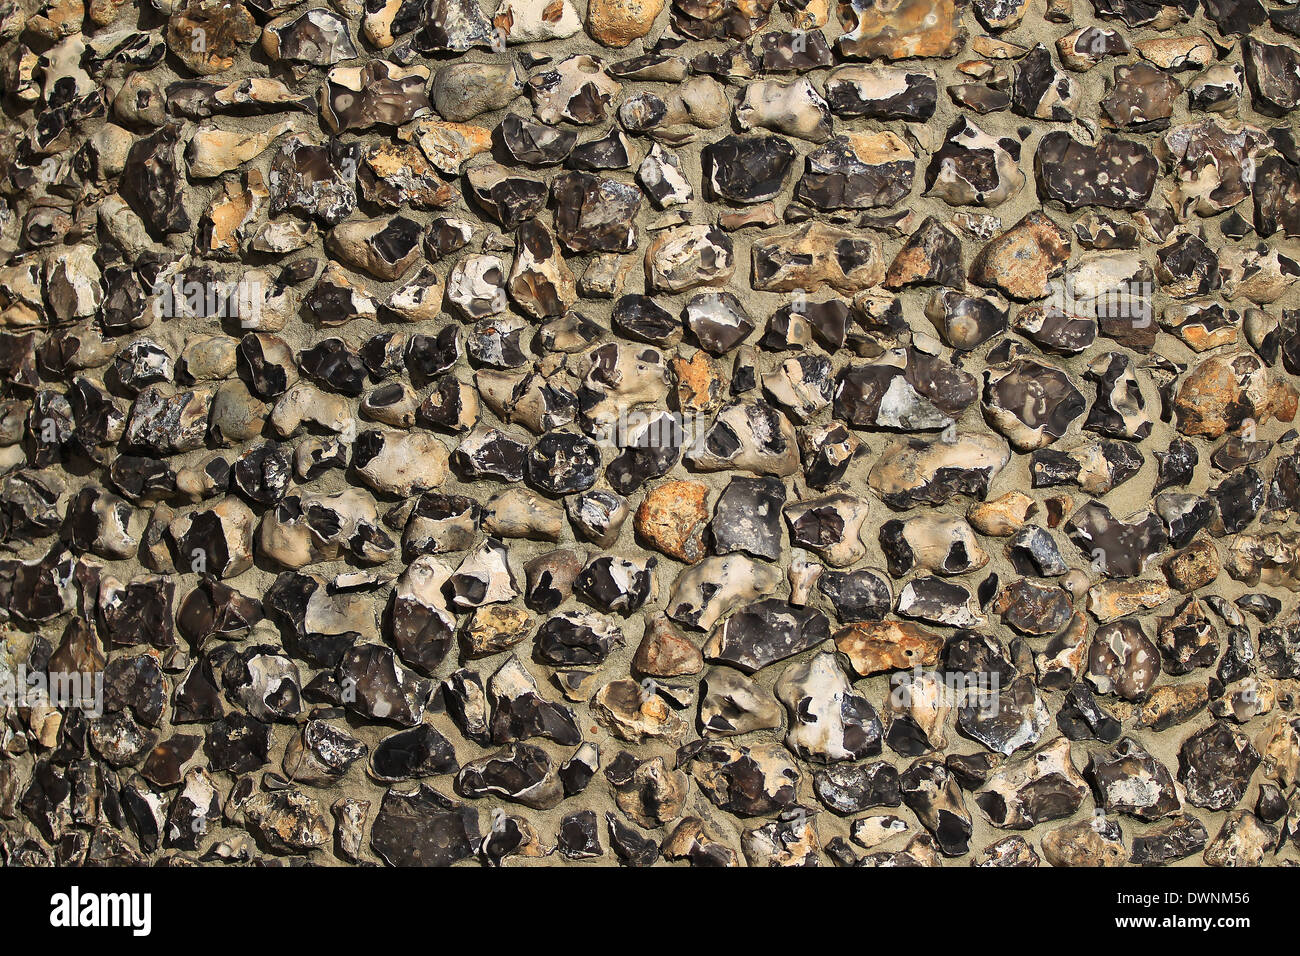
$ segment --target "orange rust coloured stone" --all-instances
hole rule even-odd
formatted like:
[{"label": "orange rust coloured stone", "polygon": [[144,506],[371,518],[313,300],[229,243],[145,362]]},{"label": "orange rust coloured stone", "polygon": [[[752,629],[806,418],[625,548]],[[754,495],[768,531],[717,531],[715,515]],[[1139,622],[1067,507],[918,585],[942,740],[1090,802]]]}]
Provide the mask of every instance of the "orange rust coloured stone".
[{"label": "orange rust coloured stone", "polygon": [[688,563],[695,563],[705,556],[704,530],[708,522],[707,487],[703,483],[681,480],[667,482],[651,490],[639,506],[634,519],[635,531],[651,546],[665,554]]},{"label": "orange rust coloured stone", "polygon": [[679,356],[672,359],[671,364],[676,380],[677,394],[680,410],[684,412],[702,412],[715,406],[723,395],[723,382],[715,365],[705,352],[699,350],[689,360]]},{"label": "orange rust coloured stone", "polygon": [[645,633],[633,659],[633,665],[638,672],[655,677],[671,677],[699,673],[703,666],[703,658],[699,649],[690,641],[679,633],[664,614],[658,612],[647,621]]},{"label": "orange rust coloured stone", "polygon": [[622,48],[647,35],[653,26],[655,19],[664,8],[664,0],[590,0],[587,12],[588,29],[593,39],[607,47]]},{"label": "orange rust coloured stone", "polygon": [[209,75],[231,69],[242,46],[258,38],[260,32],[251,14],[243,5],[232,0],[191,0],[173,10],[166,29],[167,44],[172,53],[197,75]]},{"label": "orange rust coloured stone", "polygon": [[893,621],[877,622],[858,622],[843,628],[834,635],[837,649],[846,656],[854,671],[862,677],[882,672],[937,664],[943,643],[942,638],[913,624]]},{"label": "orange rust coloured stone", "polygon": [[970,280],[985,287],[995,288],[1015,299],[1035,299],[1047,296],[1051,289],[1051,281],[1062,273],[1070,254],[1071,241],[1068,233],[1040,211],[1035,210],[985,246],[977,256],[970,269]]},{"label": "orange rust coloured stone", "polygon": [[1184,434],[1216,438],[1240,428],[1250,420],[1259,425],[1274,417],[1283,422],[1293,421],[1296,413],[1297,395],[1293,385],[1274,377],[1258,356],[1243,353],[1233,356],[1211,356],[1191,370],[1180,384],[1173,403],[1178,430]]},{"label": "orange rust coloured stone", "polygon": [[951,57],[961,50],[966,36],[960,27],[961,15],[965,4],[956,0],[851,0],[839,4],[839,17],[847,29],[839,39],[840,50],[846,55],[895,60],[916,57]]}]

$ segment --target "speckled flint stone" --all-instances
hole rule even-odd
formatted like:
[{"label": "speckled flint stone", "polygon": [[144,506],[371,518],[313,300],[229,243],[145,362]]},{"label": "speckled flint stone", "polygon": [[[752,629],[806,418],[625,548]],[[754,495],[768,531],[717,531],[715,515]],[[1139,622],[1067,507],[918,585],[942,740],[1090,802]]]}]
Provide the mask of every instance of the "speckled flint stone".
[{"label": "speckled flint stone", "polygon": [[1300,144],[1300,19],[1285,6],[1230,0],[1161,5],[1127,0],[429,0],[291,5],[281,0],[174,0],[147,12],[116,0],[37,0],[0,9],[3,188],[0,192],[0,694],[21,675],[102,686],[101,708],[43,697],[7,707],[0,740],[0,863],[8,865],[993,865],[1297,865],[1300,643]]}]

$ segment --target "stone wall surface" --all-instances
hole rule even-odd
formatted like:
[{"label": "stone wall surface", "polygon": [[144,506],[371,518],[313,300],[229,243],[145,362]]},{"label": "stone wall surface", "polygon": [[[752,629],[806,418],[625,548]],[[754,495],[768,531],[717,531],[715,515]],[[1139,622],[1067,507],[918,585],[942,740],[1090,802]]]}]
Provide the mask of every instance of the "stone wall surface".
[{"label": "stone wall surface", "polygon": [[1300,448],[1296,434],[1300,265],[1300,12],[1268,0],[607,0],[472,0],[0,0],[0,156],[0,859],[10,866],[298,862],[326,865],[1282,865],[1300,862]]}]

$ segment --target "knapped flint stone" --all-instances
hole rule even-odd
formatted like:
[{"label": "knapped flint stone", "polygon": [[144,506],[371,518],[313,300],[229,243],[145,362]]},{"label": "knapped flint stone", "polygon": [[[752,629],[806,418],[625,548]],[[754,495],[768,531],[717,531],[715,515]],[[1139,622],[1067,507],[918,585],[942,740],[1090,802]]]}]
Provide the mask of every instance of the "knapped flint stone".
[{"label": "knapped flint stone", "polygon": [[1057,577],[1066,574],[1069,569],[1049,532],[1035,525],[1026,525],[1010,539],[1006,548],[1008,558],[1019,573],[1027,575],[1032,574],[1041,577]]},{"label": "knapped flint stone", "polygon": [[1300,616],[1294,615],[1279,625],[1260,629],[1258,633],[1258,651],[1257,655],[1260,667],[1266,675],[1279,680],[1292,679],[1300,675]]},{"label": "knapped flint stone", "polygon": [[900,249],[887,271],[884,284],[887,288],[896,289],[919,284],[960,288],[964,285],[965,271],[962,260],[960,236],[935,217],[926,217]]},{"label": "knapped flint stone", "polygon": [[[996,702],[978,699],[959,708],[957,725],[961,733],[978,741],[993,751],[1007,755],[1036,742],[1047,727],[1050,717],[1045,704],[1036,691],[1031,678],[1023,677],[1014,680],[999,690],[987,692],[997,694]],[[976,691],[976,697],[983,691]]]},{"label": "knapped flint stone", "polygon": [[785,750],[776,744],[756,744],[752,746],[733,746],[728,744],[697,741],[686,745],[678,751],[678,765],[689,772],[709,800],[720,809],[744,817],[769,816],[793,806],[802,775]]},{"label": "knapped flint stone", "polygon": [[971,592],[964,587],[930,574],[910,580],[900,592],[896,609],[900,616],[935,624],[964,627],[977,626],[984,619],[970,609]]},{"label": "knapped flint stone", "polygon": [[854,134],[838,136],[806,157],[806,169],[795,189],[795,198],[823,210],[846,209],[867,209],[892,206],[910,192],[916,165],[915,156],[903,140],[893,133],[886,132],[877,134]]},{"label": "knapped flint stone", "polygon": [[617,640],[620,644],[623,636],[615,624],[595,615],[568,612],[545,620],[533,640],[538,660],[553,666],[589,666],[602,664]]},{"label": "knapped flint stone", "polygon": [[599,447],[585,436],[566,432],[551,432],[541,437],[529,450],[525,463],[527,481],[544,494],[557,497],[575,492],[585,491],[594,485],[600,474],[601,458]]},{"label": "knapped flint stone", "polygon": [[972,822],[960,789],[955,779],[940,761],[923,757],[910,765],[900,776],[900,787],[903,800],[934,838],[941,853],[946,856],[960,856],[967,852],[972,829]]},{"label": "knapped flint stone", "polygon": [[192,223],[182,203],[181,128],[175,124],[167,124],[149,136],[135,142],[127,156],[124,171],[130,171],[124,178],[120,188],[121,195],[155,235],[188,231]]},{"label": "knapped flint stone", "polygon": [[613,129],[608,135],[579,144],[574,147],[567,162],[568,166],[579,171],[590,172],[617,169],[624,169],[630,166],[632,161],[632,154],[628,138],[619,130]]},{"label": "knapped flint stone", "polygon": [[1070,740],[1096,739],[1110,744],[1118,739],[1122,728],[1120,722],[1101,707],[1086,684],[1077,682],[1068,690],[1061,708],[1057,715],[1057,723],[1063,734]]},{"label": "knapped flint stone", "polygon": [[1165,291],[1178,299],[1209,294],[1221,286],[1221,279],[1218,256],[1203,240],[1193,234],[1184,234],[1157,251],[1156,275]]},{"label": "knapped flint stone", "polygon": [[341,61],[355,58],[358,53],[348,33],[348,21],[335,12],[313,7],[295,18],[292,14],[275,18],[263,28],[262,45],[270,57],[282,60],[305,63],[316,66],[329,66]]},{"label": "knapped flint stone", "polygon": [[409,727],[419,723],[431,691],[430,682],[410,674],[398,664],[394,652],[385,646],[376,644],[359,644],[344,651],[337,667],[337,679],[343,688],[343,703],[351,710],[365,717],[392,722]]},{"label": "knapped flint stone", "polygon": [[617,540],[621,529],[629,514],[628,501],[620,495],[602,490],[597,490],[570,497],[565,506],[576,536],[592,541],[601,547],[610,548]]},{"label": "knapped flint stone", "polygon": [[996,769],[974,794],[974,801],[994,825],[1006,829],[1029,829],[1041,823],[1070,816],[1080,805],[1087,791],[1087,784],[1074,765],[1068,740],[1059,738],[1016,761]]},{"label": "knapped flint stone", "polygon": [[1247,736],[1221,721],[1216,722],[1188,738],[1180,748],[1178,778],[1185,788],[1188,802],[1195,806],[1212,810],[1233,810],[1240,803],[1261,760],[1260,755]]},{"label": "knapped flint stone", "polygon": [[718,498],[711,527],[715,554],[742,552],[770,560],[777,560],[781,552],[783,537],[781,516],[786,494],[785,484],[775,478],[733,477]]},{"label": "knapped flint stone", "polygon": [[[326,721],[324,712],[319,719],[313,717],[303,725],[301,733],[291,738],[280,765],[288,779],[314,786],[329,787],[337,783],[355,762],[363,758],[369,749],[363,742]],[[331,717],[341,712],[333,711]]]},{"label": "knapped flint stone", "polygon": [[1214,503],[1217,512],[1216,533],[1220,530],[1229,534],[1235,534],[1242,531],[1253,522],[1265,504],[1266,489],[1264,478],[1253,468],[1247,467],[1241,471],[1230,475],[1209,490],[1209,497]]},{"label": "knapped flint stone", "polygon": [[839,16],[846,30],[836,42],[841,54],[850,57],[901,59],[912,57],[947,57],[955,55],[963,46],[966,36],[960,25],[964,4],[945,0],[914,0],[884,9],[863,0],[848,0],[839,4]]},{"label": "knapped flint stone", "polygon": [[687,303],[683,314],[685,326],[691,331],[702,348],[714,355],[723,355],[738,345],[753,332],[755,325],[742,304],[732,293],[724,292],[696,294]]},{"label": "knapped flint stone", "polygon": [[629,252],[637,247],[637,232],[634,222],[640,208],[641,194],[636,187],[587,173],[575,172],[558,176],[552,183],[551,192],[556,205],[555,230],[561,242],[572,252]]},{"label": "knapped flint stone", "polygon": [[1171,821],[1157,828],[1134,836],[1129,863],[1140,866],[1156,866],[1184,859],[1202,850],[1208,841],[1208,833],[1201,821],[1192,816],[1178,815]]},{"label": "knapped flint stone", "polygon": [[967,373],[937,357],[925,354],[911,346],[889,351],[871,363],[845,366],[838,375],[835,392],[835,417],[853,426],[887,428],[902,430],[936,430],[948,427],[977,397],[976,380]]},{"label": "knapped flint stone", "polygon": [[[892,519],[879,527],[878,538],[892,576],[901,577],[913,569],[920,569],[943,575],[962,574],[986,565],[990,557],[979,545],[965,519],[933,514],[915,516],[904,520]],[[814,514],[819,520],[818,528],[824,534],[835,527],[826,523],[823,511]],[[805,547],[810,547],[812,542],[799,542]],[[832,562],[839,566],[853,562]]]},{"label": "knapped flint stone", "polygon": [[226,770],[236,774],[248,773],[268,764],[272,735],[271,725],[239,713],[231,713],[207,725],[203,747],[209,769],[216,771]]},{"label": "knapped flint stone", "polygon": [[789,724],[786,741],[791,750],[805,759],[819,763],[855,760],[880,754],[883,729],[875,710],[865,698],[853,693],[850,682],[837,662],[834,653],[822,652],[804,662],[796,662],[787,667],[775,684],[775,694],[786,706],[789,716]]},{"label": "knapped flint stone", "polygon": [[940,505],[959,495],[983,500],[993,479],[1009,461],[1010,453],[1004,442],[996,437],[975,433],[958,433],[955,441],[906,438],[885,447],[867,476],[872,491],[891,508],[903,510],[923,504]]},{"label": "knapped flint stone", "polygon": [[604,850],[599,841],[596,811],[586,810],[569,814],[562,819],[557,838],[559,852],[567,859],[584,859],[598,857],[604,855]]},{"label": "knapped flint stone", "polygon": [[1075,484],[1090,494],[1103,494],[1136,476],[1146,461],[1132,442],[1104,439],[1099,441],[1081,444],[1067,451],[1049,448],[1035,450],[1030,457],[1031,484],[1036,488]]},{"label": "knapped flint stone", "polygon": [[459,772],[459,768],[451,743],[429,724],[422,724],[417,727],[390,735],[377,744],[370,756],[369,773],[378,781],[391,783],[433,775]]},{"label": "knapped flint stone", "polygon": [[1039,210],[1035,210],[982,248],[970,266],[969,275],[971,281],[987,288],[995,288],[1011,298],[1026,300],[1044,298],[1052,289],[1052,283],[1063,271],[1069,257],[1070,243],[1069,234]]},{"label": "knapped flint stone", "polygon": [[736,125],[746,131],[760,127],[820,144],[829,139],[832,125],[829,108],[820,93],[806,76],[789,81],[778,79],[757,80],[746,85],[735,108]]},{"label": "knapped flint stone", "polygon": [[950,205],[996,206],[1018,193],[1026,179],[1018,164],[1020,145],[1014,138],[996,138],[986,133],[963,115],[948,130],[943,143],[934,153],[925,175],[925,195],[938,196]]},{"label": "knapped flint stone", "polygon": [[1219,657],[1219,635],[1203,605],[1196,597],[1186,599],[1173,615],[1159,618],[1157,626],[1157,643],[1160,648],[1165,672],[1174,675],[1186,674],[1199,667],[1211,666]]},{"label": "knapped flint stone", "polygon": [[526,577],[525,602],[532,609],[542,613],[553,611],[572,594],[572,582],[585,564],[585,559],[575,551],[560,549],[540,555],[526,563],[524,567]]},{"label": "knapped flint stone", "polygon": [[[619,739],[638,744],[653,740],[660,740],[670,743],[680,743],[686,734],[689,725],[675,710],[691,703],[688,697],[674,696],[672,685],[661,686],[650,680],[639,683],[630,678],[606,682],[589,700],[592,715],[597,723]],[[577,696],[581,691],[581,686],[575,686],[569,696]]]},{"label": "knapped flint stone", "polygon": [[1118,438],[1142,440],[1150,434],[1153,424],[1144,412],[1145,404],[1131,359],[1122,353],[1114,352],[1095,357],[1089,366],[1087,377],[1096,383],[1097,399],[1093,404],[1084,425],[1085,429]]},{"label": "knapped flint stone", "polygon": [[898,807],[902,801],[898,770],[886,761],[864,763],[837,763],[816,770],[813,775],[814,790],[819,800],[831,811],[842,816],[861,813],[875,807]]},{"label": "knapped flint stone", "polygon": [[553,763],[545,751],[531,744],[513,743],[495,754],[466,764],[456,776],[456,791],[469,799],[495,796],[536,809],[551,809],[563,799],[564,793]]},{"label": "knapped flint stone", "polygon": [[843,567],[853,564],[865,554],[865,546],[861,536],[862,528],[868,512],[868,501],[852,495],[836,494],[786,505],[784,512],[789,527],[792,545],[814,551],[833,567]]},{"label": "knapped flint stone", "polygon": [[1279,843],[1278,829],[1263,823],[1249,810],[1236,810],[1229,814],[1218,834],[1213,838],[1202,854],[1202,858],[1207,865],[1219,867],[1226,866],[1258,867],[1263,863],[1266,853]]},{"label": "knapped flint stone", "polygon": [[1228,356],[1213,356],[1206,358],[1188,372],[1180,381],[1172,403],[1179,431],[1186,436],[1202,435],[1209,438],[1217,438],[1229,431],[1237,431],[1248,417],[1260,424],[1280,411],[1288,404],[1294,409],[1294,401],[1284,396],[1280,385],[1271,380],[1262,360],[1249,352]]},{"label": "knapped flint stone", "polygon": [[478,205],[505,230],[513,230],[522,222],[537,215],[544,208],[547,197],[546,182],[529,176],[513,175],[505,167],[493,164],[472,167],[466,174],[466,180]]},{"label": "knapped flint stone", "polygon": [[660,231],[647,247],[644,260],[647,288],[656,292],[671,293],[686,291],[703,286],[716,286],[725,284],[735,269],[733,241],[730,237],[715,227],[703,225],[684,225]]},{"label": "knapped flint stone", "polygon": [[1101,626],[1094,635],[1089,650],[1086,677],[1099,694],[1116,694],[1128,701],[1138,701],[1144,698],[1160,674],[1160,652],[1146,635],[1138,622],[1130,617]]},{"label": "knapped flint stone", "polygon": [[326,238],[327,249],[338,259],[350,267],[364,271],[381,280],[392,281],[401,277],[420,256],[422,233],[420,223],[401,215],[386,219],[364,220],[351,220],[334,227]]},{"label": "knapped flint stone", "polygon": [[467,804],[458,804],[424,783],[412,791],[406,792],[391,788],[386,791],[371,829],[370,847],[379,857],[391,866],[448,866],[473,855],[481,839],[477,809]]},{"label": "knapped flint stone", "polygon": [[730,736],[781,727],[784,709],[772,693],[739,672],[729,668],[711,667],[703,679],[700,702],[699,721],[701,732],[709,736]]},{"label": "knapped flint stone", "polygon": [[832,112],[843,118],[860,117],[884,121],[897,120],[926,121],[934,114],[938,97],[937,81],[932,73],[900,67],[879,67],[848,65],[836,67],[826,78],[826,98]]},{"label": "knapped flint stone", "polygon": [[1065,824],[1045,834],[1042,840],[1043,855],[1051,865],[1059,867],[1121,867],[1129,855],[1123,841],[1123,832],[1118,822],[1107,816]]},{"label": "knapped flint stone", "polygon": [[785,476],[798,470],[798,450],[793,427],[785,415],[762,400],[727,405],[719,411],[713,423],[704,434],[684,455],[687,464],[698,471],[716,471],[730,468],[762,475]]},{"label": "knapped flint stone", "polygon": [[1074,118],[1073,112],[1078,95],[1078,89],[1073,79],[1055,68],[1047,45],[1039,43],[1016,64],[1010,105],[1013,112],[1021,116],[1067,123]]},{"label": "knapped flint stone", "polygon": [[536,683],[520,661],[512,654],[488,682],[488,696],[492,706],[491,731],[493,743],[504,743],[526,740],[541,736],[572,747],[581,741],[581,734],[576,724],[572,711],[562,705],[547,701],[538,693]]},{"label": "knapped flint stone", "polygon": [[516,161],[532,166],[548,166],[563,163],[573,151],[577,142],[577,133],[545,125],[515,114],[510,114],[503,119],[499,127],[500,136],[509,153]]},{"label": "knapped flint stone", "polygon": [[788,234],[759,240],[751,245],[751,284],[756,291],[787,292],[799,289],[811,292],[827,285],[846,295],[880,284],[885,269],[879,240],[874,234],[848,230],[811,221]]},{"label": "knapped flint stone", "polygon": [[1068,132],[1057,130],[1044,135],[1035,154],[1034,165],[1040,195],[1047,200],[1058,200],[1071,210],[1086,206],[1133,210],[1142,208],[1151,197],[1159,169],[1155,156],[1142,144],[1105,134],[1092,146],[1079,143]]},{"label": "knapped flint stone", "polygon": [[1031,451],[1051,443],[1063,436],[1072,423],[1082,416],[1087,405],[1086,400],[1065,371],[1047,363],[1035,359],[1023,358],[1003,364],[990,365],[985,371],[982,405],[986,419],[1005,436],[1018,451]]},{"label": "knapped flint stone", "polygon": [[124,437],[128,445],[134,450],[158,457],[163,457],[202,448],[214,392],[209,388],[199,388],[174,392],[163,385],[150,385],[141,392],[133,402]]},{"label": "knapped flint stone", "polygon": [[824,571],[817,579],[817,588],[831,603],[838,620],[845,624],[862,621],[881,621],[892,606],[892,597],[890,585],[887,579],[879,573],[865,569],[845,572],[832,570]]},{"label": "knapped flint stone", "polygon": [[1176,98],[1182,91],[1182,85],[1165,71],[1145,62],[1124,66],[1116,66],[1113,85],[1100,104],[1103,113],[1102,122],[1105,126],[1135,132],[1149,132],[1167,128]]},{"label": "knapped flint stone", "polygon": [[215,829],[220,819],[221,794],[211,776],[203,768],[194,768],[187,773],[181,788],[172,802],[163,828],[163,846],[187,850],[197,850],[200,842],[211,829]]},{"label": "knapped flint stone", "polygon": [[855,458],[863,448],[861,441],[842,424],[836,422],[823,425],[813,425],[805,428],[798,434],[800,449],[804,464],[804,477],[810,487],[821,490],[842,479]]},{"label": "knapped flint stone", "polygon": [[861,676],[919,666],[930,666],[938,663],[944,641],[941,637],[911,623],[891,621],[863,622],[847,625],[833,635],[837,648],[845,657],[855,673]]},{"label": "knapped flint stone", "polygon": [[676,156],[662,148],[661,144],[655,144],[637,169],[637,180],[658,208],[663,209],[689,203],[694,199],[694,191]]},{"label": "knapped flint stone", "polygon": [[471,478],[495,478],[507,482],[518,482],[523,480],[530,446],[496,429],[480,427],[464,439],[453,454],[454,462]]},{"label": "knapped flint stone", "polygon": [[[1269,145],[1265,132],[1254,126],[1227,123],[1218,119],[1210,118],[1195,123],[1180,125],[1168,131],[1157,143],[1157,153],[1171,165],[1178,181],[1176,188],[1169,193],[1172,208],[1183,217],[1193,212],[1203,215],[1212,215],[1232,208],[1241,202],[1259,178],[1263,149]],[[1213,186],[1203,181],[1209,167],[1217,169]],[[1163,242],[1166,237],[1162,232],[1158,237]]]},{"label": "knapped flint stone", "polygon": [[761,135],[742,137],[730,135],[705,147],[701,154],[701,161],[714,196],[732,203],[753,204],[774,198],[783,187],[795,157],[794,149],[787,140],[775,135]]},{"label": "knapped flint stone", "polygon": [[377,125],[397,127],[431,111],[432,106],[426,91],[430,73],[427,67],[400,68],[380,59],[356,67],[336,66],[327,73],[324,85],[320,88],[321,116],[328,129],[336,134],[353,130],[365,130]]},{"label": "knapped flint stone", "polygon": [[752,673],[772,663],[785,659],[817,645],[830,637],[829,623],[824,615],[813,609],[794,606],[780,599],[770,598],[742,606],[728,617],[721,628],[717,629],[703,648],[706,659],[730,664],[747,673]]},{"label": "knapped flint stone", "polygon": [[984,848],[972,865],[979,867],[1036,867],[1040,865],[1041,859],[1033,846],[1020,836],[1010,836],[994,842]]},{"label": "knapped flint stone", "polygon": [[1065,523],[1063,528],[1067,535],[1104,575],[1113,578],[1130,578],[1139,576],[1148,562],[1168,546],[1169,540],[1163,524],[1157,516],[1148,511],[1128,522],[1115,518],[1105,504],[1090,500],[1079,508]]},{"label": "knapped flint stone", "polygon": [[1300,52],[1288,44],[1270,44],[1252,37],[1246,37],[1241,43],[1247,78],[1250,84],[1255,108],[1268,115],[1281,115],[1300,105],[1300,81],[1296,77],[1295,71],[1300,62]]},{"label": "knapped flint stone", "polygon": [[1094,754],[1086,771],[1099,796],[1104,811],[1125,813],[1146,821],[1156,820],[1178,812],[1183,808],[1172,776],[1167,768],[1131,737],[1125,736],[1109,752]]}]

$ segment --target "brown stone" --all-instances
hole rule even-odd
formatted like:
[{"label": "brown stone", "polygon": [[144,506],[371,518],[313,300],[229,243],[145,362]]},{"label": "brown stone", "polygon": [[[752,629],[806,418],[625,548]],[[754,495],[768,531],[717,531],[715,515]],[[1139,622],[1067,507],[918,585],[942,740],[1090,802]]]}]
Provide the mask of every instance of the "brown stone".
[{"label": "brown stone", "polygon": [[664,7],[664,0],[589,0],[587,12],[587,28],[591,37],[607,47],[622,48],[647,35],[652,27],[656,18]]},{"label": "brown stone", "polygon": [[854,623],[835,633],[834,638],[838,650],[846,656],[852,669],[861,677],[892,670],[909,669],[919,666],[932,666],[937,663],[943,644],[942,638],[913,624],[894,621]]},{"label": "brown stone", "polygon": [[1192,591],[1210,584],[1217,578],[1222,568],[1217,549],[1212,541],[1201,537],[1185,548],[1175,553],[1165,560],[1162,567],[1166,577],[1172,586],[1183,592]]},{"label": "brown stone", "polygon": [[961,17],[965,4],[955,0],[884,0],[880,2],[865,0],[849,0],[839,4],[839,16],[846,29],[837,42],[841,51],[846,56],[894,60],[917,57],[947,57],[955,55],[965,42],[965,34],[961,27]]},{"label": "brown stone", "polygon": [[1052,289],[1052,280],[1062,275],[1070,254],[1071,243],[1069,233],[1036,209],[983,248],[972,263],[969,274],[971,281],[983,286],[996,289],[1015,299],[1036,299],[1046,297]]},{"label": "brown stone", "polygon": [[634,525],[636,532],[651,546],[665,554],[688,563],[699,562],[707,553],[703,534],[709,519],[709,513],[706,505],[708,489],[703,483],[684,480],[675,480],[659,485],[648,492],[635,514]]},{"label": "brown stone", "polygon": [[655,677],[673,677],[699,673],[703,666],[703,658],[699,649],[679,632],[663,614],[657,613],[647,619],[644,635],[633,658],[633,667],[640,673]]},{"label": "brown stone", "polygon": [[1287,382],[1275,376],[1258,356],[1248,353],[1226,356],[1210,356],[1189,371],[1179,385],[1173,404],[1179,431],[1186,435],[1216,438],[1238,429],[1249,419],[1259,426],[1274,417],[1287,423],[1295,417],[1297,390]]}]

